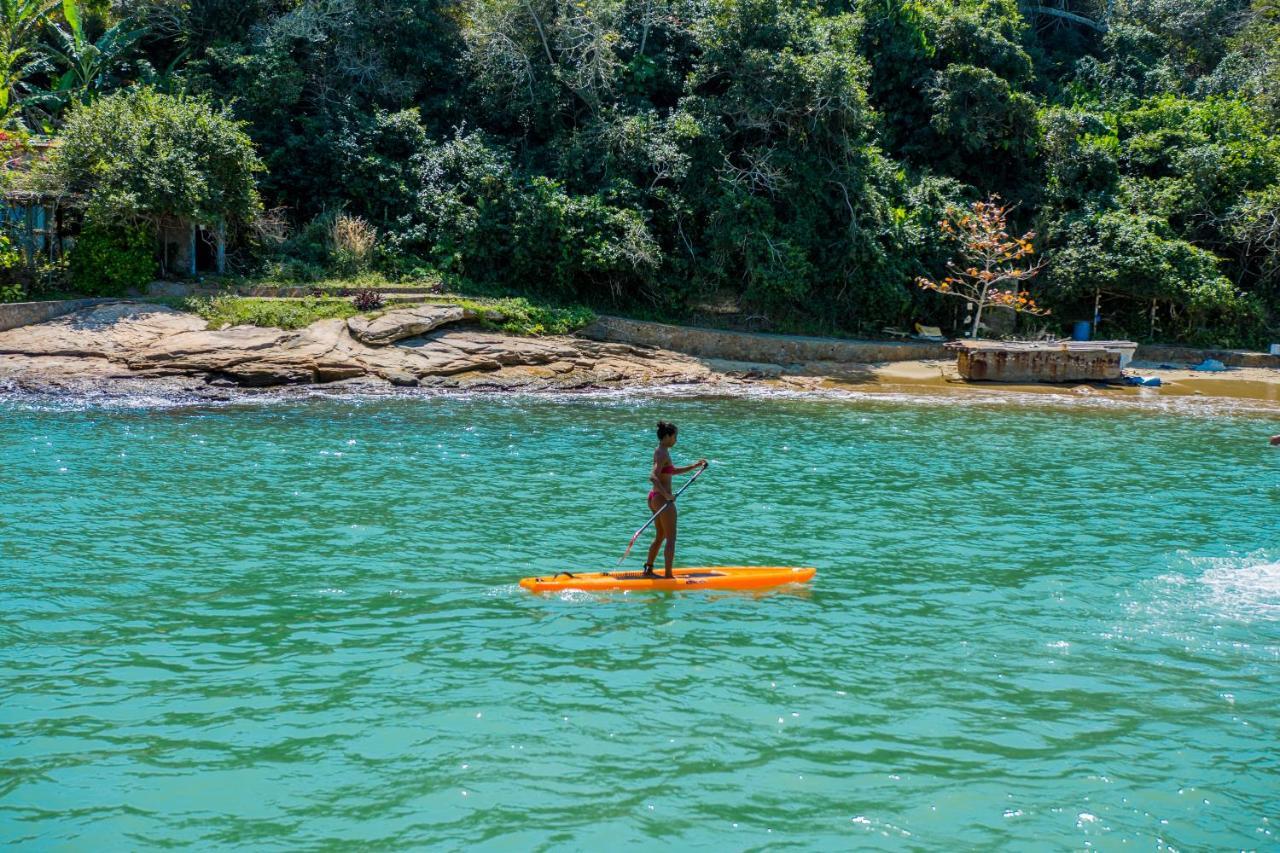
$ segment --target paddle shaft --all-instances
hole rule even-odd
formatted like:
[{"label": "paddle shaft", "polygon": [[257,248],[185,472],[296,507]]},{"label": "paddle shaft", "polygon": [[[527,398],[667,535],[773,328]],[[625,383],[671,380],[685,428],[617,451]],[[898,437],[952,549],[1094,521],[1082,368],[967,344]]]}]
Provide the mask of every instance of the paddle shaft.
[{"label": "paddle shaft", "polygon": [[652,515],[648,521],[632,536],[627,547],[616,565],[621,565],[629,555],[635,543],[640,536],[675,499],[686,489],[708,468],[704,465],[678,490],[675,493],[672,500],[664,503],[662,507]]}]

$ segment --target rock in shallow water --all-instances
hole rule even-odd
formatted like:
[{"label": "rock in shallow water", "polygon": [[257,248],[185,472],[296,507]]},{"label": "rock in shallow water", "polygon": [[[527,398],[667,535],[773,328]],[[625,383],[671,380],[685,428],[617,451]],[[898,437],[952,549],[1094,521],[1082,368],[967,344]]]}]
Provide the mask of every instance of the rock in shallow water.
[{"label": "rock in shallow water", "polygon": [[395,386],[400,387],[415,387],[420,384],[419,379],[414,375],[404,371],[394,370],[385,370],[382,377]]}]

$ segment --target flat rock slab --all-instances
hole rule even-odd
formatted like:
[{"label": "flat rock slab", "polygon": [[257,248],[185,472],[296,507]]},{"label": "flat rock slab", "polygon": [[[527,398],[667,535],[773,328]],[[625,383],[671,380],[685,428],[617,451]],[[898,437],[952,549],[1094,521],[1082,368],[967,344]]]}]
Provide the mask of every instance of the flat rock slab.
[{"label": "flat rock slab", "polygon": [[367,372],[357,361],[353,351],[343,351],[342,344],[347,341],[343,320],[323,320],[301,331],[243,326],[224,330],[189,332],[167,337],[129,356],[127,362],[130,368],[168,373],[204,373],[228,376],[245,385],[258,386],[329,381],[363,375]]},{"label": "flat rock slab", "polygon": [[447,375],[476,370],[494,370],[506,366],[523,366],[543,364],[565,359],[574,360],[578,354],[572,338],[523,338],[504,335],[500,333],[472,330],[441,330],[430,335],[403,342],[396,348],[411,353],[419,360],[414,363],[419,371],[427,375]]},{"label": "flat rock slab", "polygon": [[118,359],[167,337],[205,329],[206,323],[201,317],[158,305],[128,302],[115,302],[97,305],[61,316],[45,322],[0,332],[0,353],[18,355]]},{"label": "flat rock slab", "polygon": [[467,313],[460,307],[453,305],[428,305],[392,310],[375,317],[356,316],[347,319],[347,327],[352,337],[365,344],[372,346],[387,346],[399,341],[427,333],[447,324],[459,322],[467,317]]}]

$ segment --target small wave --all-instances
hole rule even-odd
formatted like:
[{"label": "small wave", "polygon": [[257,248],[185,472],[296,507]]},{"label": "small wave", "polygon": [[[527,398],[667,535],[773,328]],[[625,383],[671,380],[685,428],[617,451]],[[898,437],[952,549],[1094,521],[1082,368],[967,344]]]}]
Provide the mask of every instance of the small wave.
[{"label": "small wave", "polygon": [[1223,565],[1205,570],[1198,579],[1198,583],[1207,589],[1209,599],[1225,614],[1272,620],[1280,620],[1280,561],[1240,566]]},{"label": "small wave", "polygon": [[1152,599],[1136,605],[1142,609],[1163,613],[1171,606],[1179,610],[1199,610],[1214,618],[1243,622],[1280,620],[1280,563],[1273,553],[1255,553],[1249,555],[1226,557],[1198,557],[1182,555],[1182,569],[1161,574],[1153,579]]}]

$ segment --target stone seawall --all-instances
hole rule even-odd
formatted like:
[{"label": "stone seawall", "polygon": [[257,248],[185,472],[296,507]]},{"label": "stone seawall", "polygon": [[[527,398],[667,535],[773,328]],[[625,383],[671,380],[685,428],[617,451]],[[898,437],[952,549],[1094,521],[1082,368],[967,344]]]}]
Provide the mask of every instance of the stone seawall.
[{"label": "stone seawall", "polygon": [[685,327],[606,316],[601,316],[577,334],[593,340],[666,349],[703,358],[782,365],[811,362],[872,363],[952,358],[941,343],[914,341],[872,341],[725,331],[692,327]]},{"label": "stone seawall", "polygon": [[1195,365],[1207,358],[1215,359],[1230,367],[1252,367],[1280,369],[1280,357],[1260,352],[1237,350],[1201,349],[1173,346],[1144,344],[1139,346],[1134,356],[1134,360],[1146,363],[1161,363],[1179,365]]},{"label": "stone seawall", "polygon": [[0,304],[0,331],[12,329],[44,322],[80,309],[112,300],[96,298],[44,301]]}]

